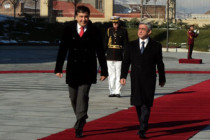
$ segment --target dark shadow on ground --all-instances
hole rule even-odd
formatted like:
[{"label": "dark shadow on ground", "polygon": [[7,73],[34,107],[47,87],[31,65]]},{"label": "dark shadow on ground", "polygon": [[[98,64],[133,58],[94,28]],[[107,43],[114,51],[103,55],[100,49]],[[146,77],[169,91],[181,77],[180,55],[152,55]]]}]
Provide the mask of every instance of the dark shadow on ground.
[{"label": "dark shadow on ground", "polygon": [[58,49],[58,46],[0,46],[0,64],[19,64],[36,63],[53,62],[56,60],[57,53]]},{"label": "dark shadow on ground", "polygon": [[[202,120],[198,120],[182,121],[173,121],[167,122],[153,123],[149,125],[149,129],[160,128],[168,128],[165,130],[158,130],[154,132],[152,132],[148,131],[147,134],[152,133],[160,133],[152,137],[158,137],[170,135],[174,135],[180,133],[184,133],[198,130],[198,131],[203,129],[204,128],[208,125],[209,120],[205,119]],[[136,130],[137,133],[140,125],[130,125],[132,126],[128,126],[117,128],[111,128],[111,125],[110,128],[102,129],[96,129],[85,131],[84,132],[86,133],[85,136],[89,136],[100,135],[106,134],[119,133]],[[195,125],[190,127],[187,125],[193,125],[191,124]],[[172,127],[176,127],[179,126],[179,128],[175,128],[175,129]],[[205,122],[206,122],[206,124],[202,124]],[[136,133],[132,134],[135,135],[135,134]],[[92,134],[87,134],[90,133]]]}]

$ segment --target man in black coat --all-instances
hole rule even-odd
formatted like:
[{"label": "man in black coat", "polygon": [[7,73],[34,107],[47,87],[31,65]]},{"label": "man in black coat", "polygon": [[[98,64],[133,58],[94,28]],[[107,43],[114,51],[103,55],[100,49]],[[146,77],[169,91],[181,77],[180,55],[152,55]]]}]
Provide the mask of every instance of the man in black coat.
[{"label": "man in black coat", "polygon": [[148,128],[148,122],[150,114],[150,108],[151,108],[153,104],[156,82],[156,65],[158,70],[159,76],[159,84],[162,88],[164,86],[166,81],[165,76],[164,64],[162,60],[162,48],[161,44],[153,40],[149,37],[152,32],[151,24],[147,23],[140,23],[139,26],[138,31],[138,35],[139,39],[133,41],[129,43],[129,44],[126,48],[123,63],[122,61],[121,79],[120,81],[122,85],[126,85],[126,79],[128,72],[130,64],[131,66],[131,105],[135,105],[138,116],[138,117],[140,124],[140,128],[138,133],[140,138],[146,138],[145,134]]},{"label": "man in black coat", "polygon": [[100,32],[96,27],[94,27],[89,19],[90,11],[88,7],[82,6],[78,6],[76,12],[76,21],[71,22],[65,27],[58,53],[56,63],[55,73],[59,78],[63,77],[62,70],[63,72],[63,65],[67,55],[66,81],[69,87],[69,93],[72,106],[76,116],[77,120],[74,127],[77,138],[83,137],[83,128],[85,124],[88,117],[87,112],[88,110],[89,92],[92,83],[96,83],[97,75],[97,61],[96,57],[97,55],[101,68],[101,76],[100,81],[104,81],[108,75],[106,59]]}]

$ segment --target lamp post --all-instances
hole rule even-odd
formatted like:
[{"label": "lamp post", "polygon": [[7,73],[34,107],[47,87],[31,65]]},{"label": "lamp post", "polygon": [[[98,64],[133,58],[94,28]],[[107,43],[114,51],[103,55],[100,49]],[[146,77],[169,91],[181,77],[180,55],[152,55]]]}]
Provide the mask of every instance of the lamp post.
[{"label": "lamp post", "polygon": [[35,19],[35,23],[36,21],[37,9],[37,4],[38,0],[33,0],[35,3],[35,9],[34,13],[35,11],[35,17],[34,15]]},{"label": "lamp post", "polygon": [[168,53],[169,45],[168,47],[169,37],[169,0],[167,0],[167,31],[166,42],[166,46],[167,50],[166,50]]},{"label": "lamp post", "polygon": [[154,0],[154,5],[155,3],[154,8],[154,18],[156,18],[156,4],[157,0]]},{"label": "lamp post", "polygon": [[141,0],[141,13],[140,22],[142,22],[143,14],[143,1],[145,0]]}]

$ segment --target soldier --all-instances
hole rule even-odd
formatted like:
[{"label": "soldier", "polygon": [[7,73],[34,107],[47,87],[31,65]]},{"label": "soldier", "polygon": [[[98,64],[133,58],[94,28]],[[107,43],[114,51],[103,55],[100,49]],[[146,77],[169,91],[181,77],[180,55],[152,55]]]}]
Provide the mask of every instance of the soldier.
[{"label": "soldier", "polygon": [[127,30],[121,27],[120,26],[120,17],[118,16],[112,16],[111,19],[113,25],[114,26],[107,29],[107,33],[105,37],[105,48],[107,55],[107,61],[109,77],[108,80],[109,84],[109,88],[110,92],[109,97],[120,97],[121,95],[121,86],[120,82],[121,66],[123,58],[123,50],[126,45],[128,41],[128,35]]},{"label": "soldier", "polygon": [[192,59],[192,55],[194,44],[194,38],[196,38],[198,36],[199,32],[199,30],[195,30],[194,32],[194,25],[190,25],[190,27],[188,31],[187,30],[188,42],[189,47],[188,50],[188,57],[186,58],[191,59]]}]

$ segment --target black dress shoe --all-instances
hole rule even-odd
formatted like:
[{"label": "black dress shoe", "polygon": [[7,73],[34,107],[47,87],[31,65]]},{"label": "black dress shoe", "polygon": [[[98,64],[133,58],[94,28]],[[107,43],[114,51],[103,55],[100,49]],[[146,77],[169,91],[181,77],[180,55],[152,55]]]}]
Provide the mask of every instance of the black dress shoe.
[{"label": "black dress shoe", "polygon": [[79,129],[76,129],[75,132],[76,138],[82,138],[83,137],[83,133],[82,135],[83,131]]},{"label": "black dress shoe", "polygon": [[140,131],[138,132],[139,138],[144,139],[146,139],[145,131]]},{"label": "black dress shoe", "polygon": [[115,95],[114,94],[110,94],[109,97],[115,97]]},{"label": "black dress shoe", "polygon": [[116,97],[120,98],[122,96],[120,94],[116,94]]}]

